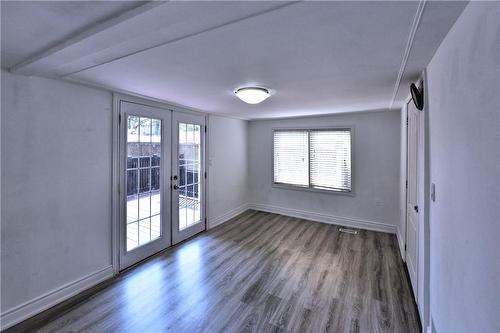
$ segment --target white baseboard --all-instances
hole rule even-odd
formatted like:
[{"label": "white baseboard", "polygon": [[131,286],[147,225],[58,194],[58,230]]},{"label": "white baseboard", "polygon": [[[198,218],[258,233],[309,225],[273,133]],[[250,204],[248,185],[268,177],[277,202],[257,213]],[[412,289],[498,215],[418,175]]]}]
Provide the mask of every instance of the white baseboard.
[{"label": "white baseboard", "polygon": [[353,218],[341,217],[332,215],[313,212],[294,209],[261,204],[250,204],[247,208],[251,209],[273,213],[310,220],[325,223],[338,225],[361,229],[376,231],[395,234],[396,232],[396,226],[391,224]]},{"label": "white baseboard", "polygon": [[398,227],[397,230],[396,234],[400,251],[401,257],[404,262],[406,262],[405,255],[405,251],[404,247],[405,245],[403,240],[403,236],[400,234],[400,230]]},{"label": "white baseboard", "polygon": [[249,205],[248,204],[244,204],[231,210],[217,217],[211,218],[208,219],[208,223],[207,228],[210,229],[215,227],[226,222],[236,216],[244,212],[249,209]]},{"label": "white baseboard", "polygon": [[88,289],[109,278],[113,277],[113,270],[112,266],[110,266],[93,273],[62,286],[59,288],[42,295],[34,299],[7,310],[0,316],[1,329],[4,330],[44,311]]}]

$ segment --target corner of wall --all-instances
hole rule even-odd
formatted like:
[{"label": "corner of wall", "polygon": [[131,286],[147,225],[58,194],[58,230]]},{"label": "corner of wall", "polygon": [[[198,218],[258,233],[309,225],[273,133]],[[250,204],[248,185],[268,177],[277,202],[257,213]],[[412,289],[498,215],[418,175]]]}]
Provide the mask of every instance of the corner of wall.
[{"label": "corner of wall", "polygon": [[396,235],[398,242],[400,253],[401,257],[404,262],[406,262],[405,255],[405,245],[404,238],[402,234],[401,228],[398,226],[396,231]]},{"label": "corner of wall", "polygon": [[246,203],[244,204],[229,211],[228,211],[221,215],[213,218],[209,218],[208,220],[208,224],[207,229],[212,229],[226,222],[248,210],[250,205]]}]

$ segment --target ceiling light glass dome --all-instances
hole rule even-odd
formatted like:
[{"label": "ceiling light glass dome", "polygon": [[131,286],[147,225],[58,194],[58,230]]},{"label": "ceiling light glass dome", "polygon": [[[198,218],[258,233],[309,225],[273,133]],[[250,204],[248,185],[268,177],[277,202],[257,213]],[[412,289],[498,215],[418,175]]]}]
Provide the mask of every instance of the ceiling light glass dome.
[{"label": "ceiling light glass dome", "polygon": [[240,88],[235,91],[236,96],[241,100],[246,103],[251,104],[257,104],[262,102],[270,96],[270,93],[268,89],[261,87],[243,87],[245,88]]}]

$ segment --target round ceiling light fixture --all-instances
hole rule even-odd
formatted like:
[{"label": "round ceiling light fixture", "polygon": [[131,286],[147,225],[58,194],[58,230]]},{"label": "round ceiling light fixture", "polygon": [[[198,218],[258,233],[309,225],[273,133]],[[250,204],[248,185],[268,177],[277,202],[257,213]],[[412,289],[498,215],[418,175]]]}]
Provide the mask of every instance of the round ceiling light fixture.
[{"label": "round ceiling light fixture", "polygon": [[244,87],[236,90],[235,93],[238,98],[244,102],[250,104],[257,104],[262,102],[269,97],[270,97],[270,93],[268,89],[267,88],[259,87]]}]

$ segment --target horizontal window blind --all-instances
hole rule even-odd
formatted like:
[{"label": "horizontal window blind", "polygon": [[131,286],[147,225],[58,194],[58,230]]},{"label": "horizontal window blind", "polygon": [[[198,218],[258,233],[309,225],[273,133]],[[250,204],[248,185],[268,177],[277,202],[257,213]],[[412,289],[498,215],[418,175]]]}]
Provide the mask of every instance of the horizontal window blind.
[{"label": "horizontal window blind", "polygon": [[351,129],[347,129],[289,130],[274,130],[274,183],[291,185],[309,188],[321,189],[334,191],[351,192],[352,188],[351,151]]},{"label": "horizontal window blind", "polygon": [[339,190],[342,191],[351,191],[351,131],[348,129],[336,130],[310,130],[310,186],[314,188]]},{"label": "horizontal window blind", "polygon": [[308,131],[304,130],[296,130],[290,131],[274,131],[274,182],[277,183],[295,185],[309,187],[309,166]]}]

